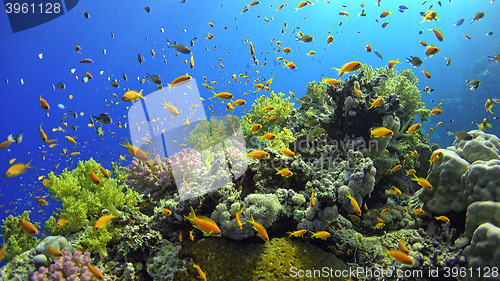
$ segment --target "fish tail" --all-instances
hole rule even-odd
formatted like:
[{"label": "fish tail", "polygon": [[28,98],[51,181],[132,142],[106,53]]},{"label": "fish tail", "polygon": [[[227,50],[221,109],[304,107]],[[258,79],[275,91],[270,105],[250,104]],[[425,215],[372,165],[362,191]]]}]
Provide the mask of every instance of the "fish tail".
[{"label": "fish tail", "polygon": [[26,165],[26,168],[33,169],[37,169],[34,167],[30,166],[30,163],[35,159],[33,158],[30,160],[29,161]]},{"label": "fish tail", "polygon": [[195,219],[196,219],[196,215],[194,210],[192,206],[190,206],[191,210],[191,211],[187,217],[185,215],[184,217],[189,220],[192,221]]}]

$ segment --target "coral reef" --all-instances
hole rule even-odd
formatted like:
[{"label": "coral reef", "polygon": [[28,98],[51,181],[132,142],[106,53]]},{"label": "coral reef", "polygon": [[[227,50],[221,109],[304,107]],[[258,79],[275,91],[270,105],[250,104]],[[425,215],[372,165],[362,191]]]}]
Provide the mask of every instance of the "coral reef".
[{"label": "coral reef", "polygon": [[[24,211],[22,215],[16,216],[9,215],[2,223],[1,227],[2,231],[2,237],[6,239],[8,246],[6,251],[4,257],[7,261],[12,260],[16,256],[35,247],[40,240],[31,234],[24,231],[21,225],[22,218],[29,221],[29,216],[32,211]],[[35,227],[39,228],[41,223],[34,223]]]},{"label": "coral reef", "polygon": [[184,177],[192,176],[196,176],[200,171],[202,166],[201,155],[199,151],[190,148],[186,148],[175,154],[169,157],[169,163],[172,169],[173,174],[176,178],[186,176]]},{"label": "coral reef", "polygon": [[[129,189],[122,193],[122,186],[117,186],[117,180],[113,178],[106,178],[100,171],[101,165],[96,162],[91,158],[87,162],[80,161],[75,169],[71,171],[66,171],[57,176],[52,171],[48,176],[50,182],[47,186],[48,191],[61,200],[62,204],[62,209],[59,213],[59,218],[64,218],[69,222],[61,229],[61,232],[51,234],[71,233],[77,231],[81,227],[89,226],[91,223],[91,216],[100,213],[102,209],[106,209],[114,211],[118,208],[134,208],[137,203],[138,193]],[[90,175],[92,170],[100,179],[102,183],[98,185],[92,181]]]},{"label": "coral reef", "polygon": [[[333,255],[315,246],[286,238],[274,238],[262,245],[246,245],[215,238],[211,238],[184,244],[178,255],[182,258],[190,258],[203,269],[209,280],[215,278],[226,280],[280,280],[295,277],[299,280],[306,280],[305,277],[300,278],[293,273],[291,269],[299,270],[329,268],[336,270],[348,270],[348,266],[342,261]],[[198,272],[190,266],[187,271],[180,271],[175,274],[175,279],[184,280],[197,280]],[[338,278],[333,275],[330,280],[345,280],[345,278]]]},{"label": "coral reef", "polygon": [[129,187],[148,196],[153,199],[157,200],[165,198],[168,193],[175,190],[175,182],[173,178],[172,171],[167,159],[160,159],[160,155],[158,153],[153,160],[152,165],[143,162],[134,157],[129,166],[124,169],[128,175],[125,184]]},{"label": "coral reef", "polygon": [[[390,94],[393,93],[399,96],[402,107],[398,108],[396,112],[402,123],[413,122],[415,119],[414,115],[419,115],[422,122],[425,122],[430,115],[430,110],[426,109],[425,104],[421,101],[422,96],[420,91],[417,87],[419,81],[418,79],[411,69],[407,69],[399,71],[385,66],[385,67],[373,69],[371,66],[363,65],[357,72],[359,74],[363,73],[360,84],[371,84],[377,76],[383,74],[387,75],[389,79],[379,84],[377,90],[377,95],[385,97]],[[373,88],[368,86],[367,85],[366,89]]]},{"label": "coral reef", "polygon": [[73,254],[68,251],[63,251],[63,256],[58,257],[55,261],[50,267],[50,270],[44,267],[40,267],[37,271],[34,272],[31,281],[48,280],[81,280],[83,281],[98,280],[89,270],[87,266],[91,261],[89,252],[82,253],[76,250]]}]

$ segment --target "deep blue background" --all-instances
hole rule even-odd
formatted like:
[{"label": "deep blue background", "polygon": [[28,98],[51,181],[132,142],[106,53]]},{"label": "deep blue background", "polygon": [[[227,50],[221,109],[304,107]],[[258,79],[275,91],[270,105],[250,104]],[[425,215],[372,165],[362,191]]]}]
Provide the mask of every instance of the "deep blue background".
[{"label": "deep blue background", "polygon": [[[141,84],[135,79],[148,73],[161,75],[165,85],[178,76],[188,73],[196,78],[201,93],[206,98],[212,95],[201,84],[204,76],[217,82],[215,91],[228,91],[247,100],[247,105],[235,111],[239,115],[249,108],[256,95],[250,92],[255,79],[268,79],[276,75],[270,88],[276,92],[293,92],[299,97],[303,95],[307,82],[325,77],[337,77],[337,71],[330,69],[354,60],[379,68],[398,58],[402,63],[395,66],[398,71],[412,66],[404,61],[409,56],[425,57],[425,48],[418,43],[421,39],[442,49],[435,57],[425,59],[423,66],[414,70],[420,81],[419,88],[423,90],[427,85],[436,90],[430,94],[422,93],[428,109],[443,101],[444,115],[434,117],[422,127],[425,132],[441,120],[445,125],[436,129],[429,139],[443,146],[451,145],[453,138],[446,136],[446,129],[467,130],[477,128],[472,122],[487,117],[494,127],[486,132],[498,134],[500,123],[483,109],[486,98],[500,98],[499,85],[500,63],[488,62],[486,57],[500,54],[500,10],[498,1],[492,4],[486,0],[476,1],[442,0],[442,8],[434,1],[423,2],[382,0],[380,8],[374,5],[375,1],[315,2],[296,12],[295,8],[300,1],[287,1],[288,6],[279,11],[275,11],[281,2],[262,1],[241,15],[246,3],[242,1],[226,1],[222,2],[189,0],[182,4],[177,1],[159,1],[81,2],[67,14],[43,25],[13,35],[5,11],[0,11],[0,94],[2,98],[0,114],[0,137],[2,141],[10,134],[24,133],[24,141],[0,152],[1,190],[0,205],[11,204],[0,208],[0,218],[32,210],[31,220],[43,222],[58,205],[53,199],[49,207],[39,207],[33,196],[46,194],[37,177],[54,170],[57,175],[73,160],[93,158],[107,168],[123,154],[127,160],[122,165],[127,165],[132,157],[119,144],[128,134],[128,130],[117,128],[117,121],[125,122],[128,104],[112,96],[114,92],[120,97],[128,88],[149,94],[157,88],[152,84]],[[86,127],[89,115],[97,115],[104,112],[110,113],[115,123],[105,128],[104,141],[97,141],[95,129]],[[167,47],[166,39],[187,45],[193,37],[197,37],[193,51],[196,67],[192,69],[182,61],[190,58]],[[34,158],[32,165],[37,168],[15,178],[5,178],[4,174],[12,157],[24,163]],[[68,125],[66,135],[50,129],[61,125],[61,116],[70,109],[86,114],[76,120],[69,116],[66,121],[70,125],[78,125],[79,129],[74,133]],[[432,3],[440,21],[421,23],[420,11],[426,11]],[[290,32],[299,25],[299,30],[314,37],[314,43],[298,43]],[[49,139],[58,138],[58,145],[50,150],[40,139],[38,127],[41,122]],[[277,56],[283,56],[297,65],[297,72],[275,65]],[[247,73],[252,81],[245,86],[243,78],[238,85],[230,78],[233,73]],[[254,67],[245,38],[253,42],[260,65]],[[51,105],[50,116],[40,108],[37,97],[41,94]],[[465,79],[480,79],[482,83],[478,89],[469,93]],[[282,47],[290,47],[293,51],[288,55],[274,51],[276,40],[282,41]],[[429,29],[434,25],[444,33],[444,42],[439,42]],[[384,61],[363,49],[367,43],[384,55]],[[59,155],[66,146],[71,151],[80,151],[81,155],[67,158]],[[79,144],[75,150],[64,139],[65,135],[76,136]],[[480,11],[487,12],[483,19],[472,24],[467,21]],[[213,104],[218,113],[225,113],[223,104],[205,101],[205,107]],[[390,9],[393,13],[378,23],[374,21],[382,12]],[[106,77],[120,80],[120,89],[112,88]],[[85,84],[80,81],[88,70],[95,78]],[[329,29],[335,38],[330,47],[326,42]],[[467,20],[458,29],[452,25],[461,17]],[[404,14],[396,10],[401,3],[410,7]],[[64,82],[67,88],[53,90],[51,85]],[[366,17],[356,17],[365,2]],[[80,64],[79,59],[92,58],[94,64]],[[432,74],[432,79],[426,79],[421,72],[424,68]],[[137,51],[146,58],[143,64],[137,62]],[[450,67],[445,65],[444,55],[452,59]],[[128,82],[122,81],[121,69],[128,75]],[[348,11],[349,19],[339,15],[339,11]],[[288,24],[285,35],[280,34],[286,20]],[[385,30],[381,28],[383,21],[391,21]],[[82,46],[81,54],[74,51],[75,45]],[[91,14],[89,19],[82,17],[83,10]],[[305,56],[311,50],[318,52],[315,56]],[[468,33],[473,39],[467,40],[461,33]],[[210,32],[215,36],[210,40],[204,39]],[[157,53],[154,60],[150,53],[152,48]],[[60,103],[66,106],[64,111],[56,106]],[[120,103],[103,108],[112,101]],[[144,10],[145,5],[151,8],[150,14]],[[69,72],[72,68],[77,68],[75,75]],[[490,31],[496,32],[491,36],[485,36]],[[42,149],[50,152],[41,156]],[[221,68],[220,57],[226,67]],[[43,60],[37,57],[43,51]]]}]

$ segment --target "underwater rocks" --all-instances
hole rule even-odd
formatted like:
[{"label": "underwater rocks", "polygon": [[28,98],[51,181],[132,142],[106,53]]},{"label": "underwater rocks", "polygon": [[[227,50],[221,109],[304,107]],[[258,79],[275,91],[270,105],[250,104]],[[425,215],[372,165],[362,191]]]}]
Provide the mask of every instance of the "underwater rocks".
[{"label": "underwater rocks", "polygon": [[453,145],[445,149],[441,149],[434,152],[443,154],[431,169],[428,179],[433,186],[433,190],[426,190],[420,195],[420,199],[425,205],[427,209],[440,214],[446,214],[452,211],[459,212],[465,211],[470,204],[479,201],[500,201],[500,157],[500,140],[496,136],[479,131],[470,131],[469,134],[474,138],[471,140],[456,140]]},{"label": "underwater rocks", "polygon": [[[467,258],[468,264],[468,268],[473,268],[474,270],[467,271],[472,274],[467,274],[463,280],[498,280],[498,275],[494,275],[500,263],[500,228],[490,223],[483,223],[475,231],[470,245],[463,250],[463,255]],[[486,277],[486,276],[491,274],[491,276]]]}]

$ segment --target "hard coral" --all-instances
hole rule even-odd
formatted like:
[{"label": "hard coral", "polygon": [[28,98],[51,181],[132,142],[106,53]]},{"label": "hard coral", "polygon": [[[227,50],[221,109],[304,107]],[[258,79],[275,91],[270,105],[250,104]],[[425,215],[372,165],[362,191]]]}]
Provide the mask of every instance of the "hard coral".
[{"label": "hard coral", "polygon": [[164,199],[169,188],[173,187],[174,181],[171,168],[166,158],[163,161],[158,154],[153,160],[153,164],[151,166],[133,157],[132,163],[124,170],[129,174],[125,182],[127,186],[146,195],[147,195],[156,200]]},{"label": "hard coral", "polygon": [[33,281],[46,280],[80,280],[82,281],[99,280],[91,274],[89,271],[87,266],[91,261],[89,252],[82,253],[76,250],[72,255],[70,251],[63,251],[63,256],[59,257],[55,260],[54,264],[50,266],[50,270],[44,267],[41,267],[33,273],[31,280]]}]

